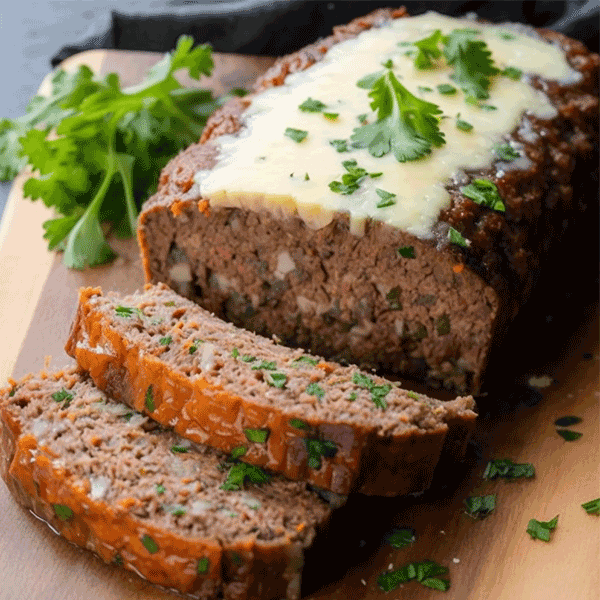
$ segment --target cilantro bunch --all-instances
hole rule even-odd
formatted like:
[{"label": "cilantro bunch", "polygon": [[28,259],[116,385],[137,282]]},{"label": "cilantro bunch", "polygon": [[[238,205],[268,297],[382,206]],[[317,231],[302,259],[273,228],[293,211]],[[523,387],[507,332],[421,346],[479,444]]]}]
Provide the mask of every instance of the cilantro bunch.
[{"label": "cilantro bunch", "polygon": [[175,49],[151,69],[144,83],[121,90],[118,75],[111,73],[102,79],[96,78],[88,67],[82,66],[72,75],[60,69],[52,76],[50,97],[36,96],[30,102],[25,115],[17,119],[0,121],[0,180],[12,179],[26,164],[36,173],[24,183],[24,195],[54,208],[62,216],[43,223],[50,249],[64,250],[64,261],[67,266],[78,269],[107,262],[115,256],[106,239],[102,223],[108,223],[119,237],[129,237],[135,233],[138,207],[155,189],[160,171],[174,154],[198,139],[208,116],[218,104],[210,91],[184,88],[174,77],[176,70],[185,69],[196,80],[211,73],[213,66],[210,46],[203,45],[193,48],[193,37],[181,36]]}]

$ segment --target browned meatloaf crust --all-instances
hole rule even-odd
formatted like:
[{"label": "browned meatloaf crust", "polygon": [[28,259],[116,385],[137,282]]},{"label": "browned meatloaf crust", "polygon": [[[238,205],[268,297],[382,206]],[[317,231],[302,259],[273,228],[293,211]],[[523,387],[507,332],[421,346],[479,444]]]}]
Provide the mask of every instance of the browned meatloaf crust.
[{"label": "browned meatloaf crust", "polygon": [[71,371],[31,376],[0,392],[0,474],[14,497],[71,542],[95,552],[105,561],[120,565],[157,584],[178,590],[197,599],[274,600],[299,598],[304,549],[311,545],[317,527],[326,523],[331,508],[304,484],[273,476],[260,486],[246,482],[241,489],[221,489],[232,466],[225,455],[209,448],[186,441],[124,405],[108,398],[84,375]]},{"label": "browned meatloaf crust", "polygon": [[[210,207],[192,187],[194,172],[212,167],[218,158],[211,140],[241,128],[240,116],[249,101],[240,98],[225,106],[209,122],[200,142],[180,154],[163,170],[157,194],[147,201],[139,220],[138,234],[147,282],[165,281],[213,312],[241,326],[266,335],[275,334],[287,344],[301,346],[317,354],[401,374],[463,391],[478,392],[490,347],[501,336],[530,293],[540,269],[542,257],[550,242],[559,239],[564,223],[577,217],[579,198],[573,196],[572,178],[586,178],[597,168],[598,88],[598,57],[580,43],[555,32],[538,31],[543,38],[562,47],[570,64],[584,75],[578,84],[566,86],[533,77],[533,85],[545,92],[558,111],[558,117],[548,122],[524,114],[521,125],[509,136],[523,147],[532,166],[497,177],[495,167],[468,173],[462,185],[475,178],[488,178],[496,184],[506,206],[505,214],[491,210],[461,195],[456,182],[447,183],[452,204],[440,214],[436,242],[428,243],[376,221],[369,222],[362,238],[350,234],[348,215],[340,214],[327,226],[314,232],[299,217],[281,220],[266,212],[254,212],[237,208]],[[281,60],[256,82],[256,93],[282,83],[287,74],[302,70],[321,59],[329,47],[385,20],[406,16],[405,10],[380,10],[335,29],[333,35]],[[472,242],[468,249],[448,244],[445,235],[450,224]],[[296,267],[283,278],[276,276],[278,259],[285,251]],[[406,245],[414,246],[415,259],[400,258],[395,250]]]},{"label": "browned meatloaf crust", "polygon": [[147,287],[144,292],[125,296],[93,288],[81,289],[79,306],[66,349],[89,374],[100,389],[189,439],[229,452],[236,448],[244,448],[244,460],[341,494],[353,491],[388,496],[422,491],[428,487],[441,456],[460,459],[475,421],[474,403],[471,397],[442,402],[408,391],[381,378],[302,353],[228,324],[161,284]]}]

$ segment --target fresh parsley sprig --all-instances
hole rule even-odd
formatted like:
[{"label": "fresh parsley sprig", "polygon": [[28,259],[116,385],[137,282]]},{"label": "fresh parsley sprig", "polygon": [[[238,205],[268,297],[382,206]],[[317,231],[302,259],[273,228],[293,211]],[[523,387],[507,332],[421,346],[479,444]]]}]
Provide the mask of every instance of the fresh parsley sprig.
[{"label": "fresh parsley sprig", "polygon": [[0,178],[11,179],[27,163],[36,174],[24,183],[24,195],[56,209],[60,216],[43,224],[50,249],[64,250],[63,260],[67,266],[78,269],[103,263],[116,256],[105,238],[101,223],[110,223],[120,237],[128,237],[135,232],[138,207],[154,190],[161,170],[173,155],[198,139],[208,115],[219,105],[209,91],[184,88],[174,77],[175,72],[185,69],[194,80],[212,72],[213,64],[210,46],[204,45],[194,47],[193,37],[181,36],[175,49],[151,69],[145,81],[138,85],[122,89],[117,75],[113,73],[98,79],[87,66],[71,74],[58,70],[52,79],[50,97],[35,96],[29,104],[27,114],[19,119],[0,121]]},{"label": "fresh parsley sprig", "polygon": [[442,113],[438,106],[418,98],[412,94],[400,83],[391,70],[387,70],[383,74],[377,73],[362,79],[358,82],[359,87],[370,88],[369,97],[373,98],[370,106],[377,114],[377,120],[354,129],[351,137],[352,145],[357,148],[367,148],[371,156],[380,157],[392,152],[399,162],[412,161],[429,154],[433,147],[442,146],[445,142],[444,134],[439,130],[439,117]]},{"label": "fresh parsley sprig", "polygon": [[446,575],[448,572],[448,568],[438,564],[433,561],[427,560],[426,561],[410,563],[396,570],[390,571],[385,571],[379,575],[377,582],[379,586],[383,591],[388,592],[394,590],[400,585],[407,582],[415,580],[427,587],[442,591],[447,591],[450,586],[449,580],[440,578],[439,575]]}]

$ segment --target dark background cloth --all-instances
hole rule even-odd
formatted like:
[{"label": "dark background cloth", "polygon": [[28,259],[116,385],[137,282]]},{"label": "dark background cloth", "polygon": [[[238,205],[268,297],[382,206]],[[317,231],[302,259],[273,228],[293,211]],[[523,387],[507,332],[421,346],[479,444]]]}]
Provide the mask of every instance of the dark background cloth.
[{"label": "dark background cloth", "polygon": [[[52,59],[53,66],[75,53],[94,48],[113,48],[127,50],[143,50],[164,52],[174,47],[178,37],[183,34],[191,34],[198,43],[210,43],[216,51],[278,56],[292,52],[330,33],[334,25],[341,24],[378,8],[397,4],[388,0],[381,1],[363,0],[332,2],[269,0],[230,0],[232,1],[199,5],[195,2],[186,2],[178,11],[167,14],[129,14],[113,11],[110,29],[103,34],[74,45],[65,46]],[[461,15],[468,12],[476,12],[479,17],[495,22],[512,21],[527,23],[539,27],[551,27],[582,41],[591,49],[598,51],[598,22],[600,14],[600,0],[565,1],[497,1],[489,2],[472,0],[447,2],[402,2],[413,16],[432,9],[448,15]]]}]

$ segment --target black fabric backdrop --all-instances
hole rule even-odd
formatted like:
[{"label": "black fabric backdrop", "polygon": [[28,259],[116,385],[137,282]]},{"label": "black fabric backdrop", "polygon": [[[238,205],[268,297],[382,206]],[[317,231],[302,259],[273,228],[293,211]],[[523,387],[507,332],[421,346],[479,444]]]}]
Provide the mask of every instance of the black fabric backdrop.
[{"label": "black fabric backdrop", "polygon": [[549,27],[581,40],[592,50],[598,51],[600,0],[562,1],[499,1],[403,2],[363,0],[328,2],[289,0],[232,0],[210,4],[180,0],[181,4],[169,13],[148,15],[113,12],[111,26],[105,33],[78,44],[63,47],[51,60],[52,66],[80,51],[96,48],[109,48],[166,52],[174,47],[177,39],[182,34],[192,35],[197,43],[210,43],[215,51],[277,56],[292,52],[330,33],[334,25],[345,23],[355,17],[363,15],[379,7],[405,5],[410,14],[416,15],[432,9],[452,16],[475,11],[479,17],[495,22],[514,21],[526,23],[539,27]]}]

